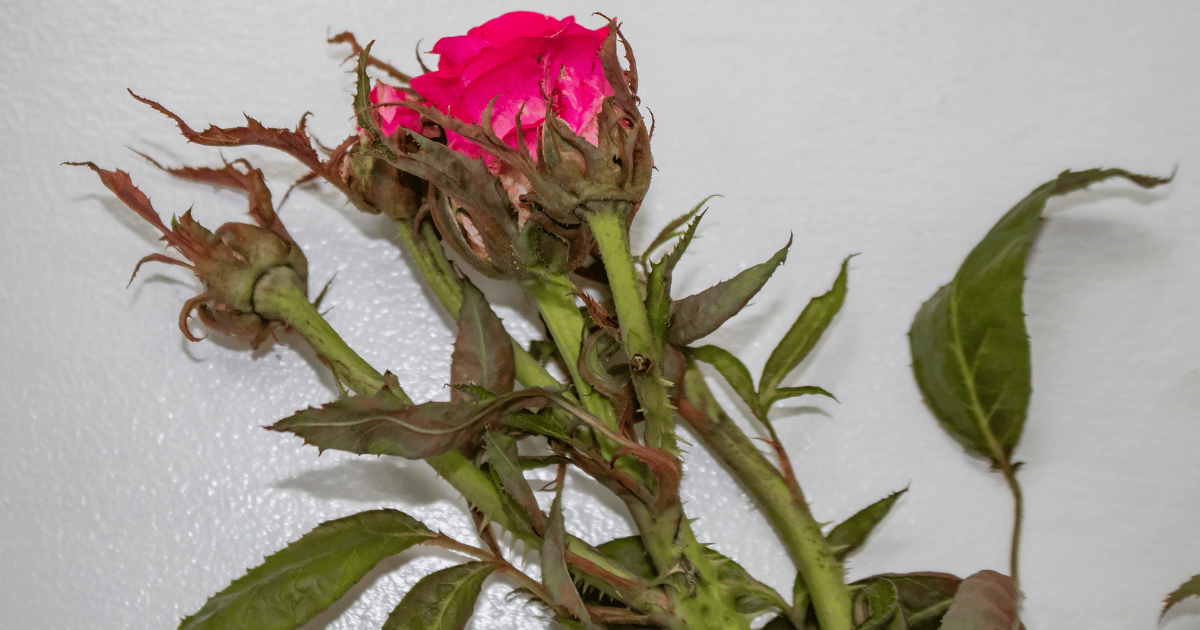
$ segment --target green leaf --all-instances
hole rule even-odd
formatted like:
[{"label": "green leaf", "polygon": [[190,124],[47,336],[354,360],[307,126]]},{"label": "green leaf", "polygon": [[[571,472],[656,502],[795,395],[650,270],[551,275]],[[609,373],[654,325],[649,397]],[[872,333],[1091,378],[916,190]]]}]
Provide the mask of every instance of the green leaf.
[{"label": "green leaf", "polygon": [[861,510],[845,521],[834,527],[826,537],[829,543],[835,550],[836,555],[840,561],[859,548],[866,540],[873,529],[887,514],[895,503],[908,489],[905,488],[886,497]]},{"label": "green leaf", "polygon": [[380,561],[437,536],[418,521],[397,510],[381,509],[361,513],[323,523],[282,550],[266,558],[264,562],[214,596],[197,612],[180,623],[179,630],[225,630],[229,628],[253,628],[257,630],[288,630],[300,627],[335,602]]},{"label": "green leaf", "polygon": [[[503,417],[503,423],[505,427],[530,435],[547,437],[566,442],[572,442],[571,431],[581,423],[573,417],[561,415],[557,416],[549,410],[544,409],[536,413],[525,411],[520,411],[508,414]],[[571,426],[563,427],[563,421],[572,422]]]},{"label": "green leaf", "polygon": [[595,630],[586,608],[572,579],[566,563],[566,536],[561,504],[563,486],[560,468],[559,481],[547,523],[540,553],[542,569],[542,582],[550,599],[552,604],[576,617],[589,630]]},{"label": "green leaf", "polygon": [[847,278],[848,258],[843,261],[839,274],[830,291],[811,300],[773,351],[765,364],[760,381],[758,394],[761,406],[765,409],[770,406],[765,402],[772,399],[780,383],[810,352],[843,304],[847,288]]},{"label": "green leaf", "polygon": [[705,547],[704,552],[716,569],[718,579],[725,588],[729,589],[734,599],[736,609],[739,613],[756,616],[772,609],[779,609],[786,614],[791,612],[791,607],[783,597],[773,589],[754,578],[740,564],[709,547]]},{"label": "green leaf", "polygon": [[721,195],[713,194],[705,198],[692,209],[669,222],[655,237],[639,259],[644,266],[654,251],[671,239],[685,234],[677,230],[691,220],[704,209],[704,205],[711,199]]},{"label": "green leaf", "polygon": [[1026,258],[1039,229],[1045,204],[1050,197],[1075,191],[1112,177],[1124,177],[1143,187],[1153,187],[1169,180],[1131,174],[1119,169],[1064,172],[1056,179],[1038,188],[1006,213],[970,253],[950,283],[940,288],[920,309],[913,321],[910,336],[914,374],[926,401],[944,429],[970,453],[989,460],[999,469],[1009,467],[1013,450],[1021,436],[1031,390],[1030,348],[1022,308],[1022,296]]},{"label": "green leaf", "polygon": [[858,581],[855,585],[866,585],[881,579],[889,580],[895,587],[910,630],[937,630],[946,611],[950,606],[963,579],[949,574],[933,572],[917,572],[904,574],[881,574]]},{"label": "green leaf", "polygon": [[862,589],[859,596],[866,605],[870,615],[857,626],[855,630],[877,630],[886,628],[888,630],[906,630],[907,626],[895,585],[887,579],[878,579]]},{"label": "green leaf", "polygon": [[1194,576],[1166,598],[1164,607],[1160,616],[1160,620],[1176,604],[1189,597],[1200,596],[1200,575]]},{"label": "green leaf", "polygon": [[748,268],[729,280],[721,282],[701,292],[674,302],[670,310],[670,322],[666,341],[672,345],[685,346],[711,333],[731,317],[739,312],[763,286],[785,258],[792,242],[790,237],[788,243],[767,262]]},{"label": "green leaf", "polygon": [[648,580],[655,580],[656,572],[652,562],[639,536],[633,535],[608,541],[597,546],[597,550],[633,574]]},{"label": "green leaf", "polygon": [[[757,615],[772,609],[778,609],[790,614],[792,608],[779,593],[751,576],[742,566],[730,558],[706,546],[702,551],[716,570],[718,580],[732,595],[738,612],[750,615]],[[598,546],[597,550],[629,571],[647,580],[655,579],[656,571],[640,537],[635,535],[611,540]]]},{"label": "green leaf", "polygon": [[942,620],[940,630],[1024,630],[1024,625],[1020,622],[1018,614],[1020,592],[1011,578],[986,569],[963,580],[951,605]]},{"label": "green leaf", "polygon": [[783,387],[775,389],[765,403],[768,408],[781,400],[807,395],[821,395],[837,401],[836,397],[825,389],[815,386],[800,386],[796,387]]},{"label": "green leaf", "polygon": [[760,407],[751,374],[744,364],[733,354],[715,345],[706,345],[700,347],[687,349],[687,353],[695,359],[711,365],[721,374],[737,394],[748,406],[753,414],[761,419],[765,414],[765,410]]},{"label": "green leaf", "polygon": [[683,254],[693,239],[699,223],[703,217],[702,213],[692,220],[674,248],[658,262],[651,265],[651,269],[647,282],[646,308],[652,335],[659,340],[666,338],[671,319],[672,307],[671,292],[673,272]]},{"label": "green leaf", "polygon": [[496,569],[495,565],[479,562],[470,563],[449,567],[430,574],[418,581],[403,598],[382,626],[382,630],[462,630],[470,619],[484,580]]},{"label": "green leaf", "polygon": [[488,460],[500,480],[502,487],[520,506],[536,532],[544,532],[544,516],[539,507],[532,489],[523,474],[519,459],[516,442],[513,438],[500,432],[489,431],[486,436]]},{"label": "green leaf", "polygon": [[[451,360],[451,384],[476,384],[493,393],[502,394],[512,392],[515,376],[515,361],[511,340],[500,319],[496,316],[483,294],[470,282],[463,280],[463,301],[458,318],[458,329]],[[465,400],[462,392],[452,390],[452,400]]]},{"label": "green leaf", "polygon": [[546,391],[534,388],[515,392],[480,402],[430,402],[417,405],[407,404],[388,392],[382,392],[373,396],[350,396],[325,405],[319,409],[309,407],[266,428],[271,430],[293,433],[321,450],[332,449],[361,454],[393,455],[413,459],[423,459],[461,447],[478,438],[480,424],[522,407],[544,403]]}]

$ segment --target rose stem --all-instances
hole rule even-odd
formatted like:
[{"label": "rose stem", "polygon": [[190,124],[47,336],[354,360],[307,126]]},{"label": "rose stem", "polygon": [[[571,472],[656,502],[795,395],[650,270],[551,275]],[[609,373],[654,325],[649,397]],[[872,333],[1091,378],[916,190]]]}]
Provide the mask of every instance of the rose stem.
[{"label": "rose stem", "polygon": [[713,452],[730,468],[755,499],[763,513],[778,532],[811,595],[821,630],[848,630],[852,627],[850,591],[844,580],[844,571],[802,497],[792,491],[780,473],[715,401],[697,365],[691,364],[685,374],[685,398],[680,401],[680,415]]},{"label": "rose stem", "polygon": [[573,381],[584,408],[601,420],[609,429],[618,430],[618,423],[611,403],[596,391],[580,376],[578,366],[586,325],[573,294],[578,288],[563,275],[546,272],[535,277],[521,282],[522,287],[534,298],[547,328],[559,351]]},{"label": "rose stem", "polygon": [[[369,396],[378,392],[384,385],[383,376],[350,348],[307,299],[301,281],[289,267],[276,267],[263,275],[255,285],[254,298],[256,313],[263,317],[283,322],[303,337],[351,390],[360,395]],[[515,525],[507,516],[492,481],[458,451],[450,451],[424,460],[471,504],[486,514],[496,523],[533,548],[541,546],[541,538]],[[568,536],[569,557],[581,559],[589,566],[597,567],[627,582],[640,582],[639,578],[609,560],[589,545],[572,536]],[[411,402],[403,391],[391,390],[405,400]]]},{"label": "rose stem", "polygon": [[661,340],[654,340],[637,278],[627,232],[627,204],[620,202],[591,202],[585,216],[596,240],[607,275],[616,308],[622,344],[633,365],[642,362],[646,369],[631,369],[634,386],[645,415],[647,445],[675,452],[674,420],[670,400],[662,373],[663,350]]},{"label": "rose stem", "polygon": [[[415,261],[420,272],[438,299],[453,319],[457,319],[462,305],[462,289],[457,276],[443,252],[434,227],[428,221],[422,225],[420,237],[416,234],[411,221],[397,220],[396,224],[400,238]],[[562,385],[519,344],[513,339],[512,344],[514,353],[517,379],[527,387],[545,387],[558,390]]]}]

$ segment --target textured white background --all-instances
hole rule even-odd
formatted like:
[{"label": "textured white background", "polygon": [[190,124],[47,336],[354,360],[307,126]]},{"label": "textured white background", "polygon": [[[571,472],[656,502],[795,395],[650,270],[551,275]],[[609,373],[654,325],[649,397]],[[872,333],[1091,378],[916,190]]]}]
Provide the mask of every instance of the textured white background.
[{"label": "textured white background", "polygon": [[[880,571],[1005,569],[1010,503],[1004,484],[940,433],[913,385],[905,336],[912,315],[1007,207],[1063,169],[1116,166],[1162,175],[1179,166],[1176,183],[1149,193],[1109,184],[1055,203],[1030,265],[1026,307],[1033,343],[1035,391],[1026,435],[1018,450],[1028,501],[1023,566],[1026,622],[1031,629],[1152,629],[1163,595],[1200,570],[1200,337],[1195,320],[1200,308],[1200,10],[1194,2],[795,2],[585,3],[425,2],[195,0],[190,2],[9,0],[0,3],[0,180],[3,220],[0,350],[0,626],[7,628],[169,628],[250,565],[323,520],[378,506],[397,506],[468,539],[461,503],[419,463],[324,454],[257,427],[335,395],[330,380],[308,351],[278,345],[253,353],[219,338],[189,345],[174,326],[177,309],[197,288],[185,274],[155,266],[124,288],[135,260],[158,249],[154,233],[111,197],[91,172],[57,165],[69,159],[128,169],[164,215],[194,208],[210,227],[240,215],[244,203],[234,193],[173,181],[124,148],[136,148],[171,163],[217,164],[218,151],[185,145],[168,120],[127,97],[126,87],[171,107],[194,125],[239,125],[242,111],[274,126],[292,126],[307,110],[315,137],[333,145],[353,131],[345,49],[324,45],[326,33],[351,29],[401,66],[416,71],[412,50],[514,8],[584,16],[595,10],[620,17],[640,63],[644,104],[655,113],[656,179],[639,220],[636,242],[707,194],[720,193],[680,274],[679,293],[695,291],[762,260],[792,233],[796,241],[787,264],[750,309],[711,340],[740,353],[755,372],[808,297],[826,290],[842,257],[853,252],[849,298],[829,334],[792,382],[823,385],[843,401],[809,400],[779,414],[778,423],[820,520],[839,520],[895,489],[912,488],[849,568],[854,579]],[[327,300],[333,325],[376,366],[393,370],[416,399],[445,396],[450,333],[380,220],[357,215],[326,190],[292,195],[282,214],[310,258],[315,285],[337,275]],[[700,535],[783,590],[793,571],[753,508],[699,447],[689,462],[686,492]],[[417,576],[454,559],[409,552],[369,577],[359,603],[341,604],[307,628],[374,629]],[[595,543],[629,530],[614,504],[579,483],[568,501],[568,526]],[[541,628],[494,586],[481,605],[475,628]],[[227,157],[249,155],[272,176],[277,198],[300,170],[267,151],[225,151]],[[497,299],[514,334],[535,335],[520,298]],[[1167,618],[1172,630],[1200,627],[1199,605]]]}]

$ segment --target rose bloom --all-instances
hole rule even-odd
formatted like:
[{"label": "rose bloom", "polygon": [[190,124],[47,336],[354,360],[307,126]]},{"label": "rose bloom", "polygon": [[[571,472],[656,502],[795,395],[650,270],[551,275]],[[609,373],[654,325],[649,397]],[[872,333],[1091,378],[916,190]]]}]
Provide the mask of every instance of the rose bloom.
[{"label": "rose bloom", "polygon": [[[411,86],[424,102],[444,113],[472,124],[480,124],[485,107],[495,98],[491,122],[496,136],[515,149],[520,136],[536,159],[537,142],[548,107],[577,134],[596,145],[598,136],[597,117],[605,98],[614,94],[604,74],[598,51],[608,34],[608,26],[593,30],[579,26],[571,16],[561,20],[533,12],[511,12],[469,30],[467,35],[441,38],[430,51],[440,56],[437,70],[412,78]],[[380,107],[381,130],[389,136],[401,127],[420,132],[422,123],[416,113],[402,107]],[[473,142],[447,130],[448,146],[471,157],[483,159],[494,173],[503,170],[503,165]],[[405,92],[377,83],[370,96],[373,104],[405,100]]]}]

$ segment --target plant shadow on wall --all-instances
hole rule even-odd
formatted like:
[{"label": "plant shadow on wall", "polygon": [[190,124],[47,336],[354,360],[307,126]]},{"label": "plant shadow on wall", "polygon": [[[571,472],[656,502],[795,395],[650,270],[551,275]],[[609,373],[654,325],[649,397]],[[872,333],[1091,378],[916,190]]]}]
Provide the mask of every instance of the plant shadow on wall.
[{"label": "plant shadow on wall", "polygon": [[[326,522],[248,571],[179,624],[183,630],[230,628],[295,629],[344,605],[364,577],[420,544],[453,554],[455,565],[426,574],[398,601],[382,627],[459,630],[469,621],[483,584],[497,575],[566,628],[731,630],[763,622],[768,630],[1018,629],[1018,574],[1023,502],[1016,456],[1032,386],[1022,298],[1026,260],[1048,200],[1111,179],[1151,189],[1171,181],[1115,169],[1068,171],[1039,187],[1000,219],[952,276],[919,310],[909,331],[915,378],[939,425],[970,454],[990,463],[1013,491],[1014,513],[1009,576],[986,570],[964,578],[937,572],[875,575],[847,584],[843,568],[904,491],[892,493],[829,529],[816,522],[771,418],[779,403],[831,393],[816,385],[793,385],[795,375],[840,310],[850,286],[851,258],[843,259],[827,292],[812,299],[779,340],[757,376],[728,350],[700,342],[741,311],[786,261],[790,239],[766,261],[689,296],[672,289],[674,271],[700,228],[707,199],[662,228],[644,252],[631,252],[629,233],[652,174],[651,125],[641,114],[636,61],[615,20],[596,29],[534,13],[516,11],[433,45],[439,67],[409,77],[343,33],[330,40],[351,47],[357,60],[353,108],[358,127],[342,143],[327,148],[308,137],[303,116],[295,129],[270,128],[249,117],[243,126],[196,129],[157,101],[133,97],[175,122],[187,141],[213,147],[264,145],[291,156],[358,209],[391,222],[402,248],[454,325],[450,401],[413,402],[397,375],[376,369],[344,342],[310,298],[309,261],[277,214],[263,172],[245,160],[166,170],[183,178],[226,186],[247,196],[250,221],[208,230],[188,211],[166,223],[124,172],[85,163],[120,200],[161,233],[180,258],[155,253],[141,260],[184,267],[196,274],[202,289],[180,309],[179,331],[193,341],[198,325],[258,347],[284,332],[306,344],[337,381],[338,399],[299,411],[267,428],[293,434],[319,449],[421,460],[468,503],[474,537],[457,540],[396,509],[373,509]],[[779,593],[696,537],[679,492],[685,454],[676,431],[680,421],[746,490],[778,534],[798,572],[791,593]],[[383,482],[401,471],[388,462],[353,462],[279,483],[320,496],[406,503],[441,500],[426,483]],[[568,469],[606,492],[628,517],[636,534],[593,545],[567,531],[562,509]],[[490,305],[497,282],[535,303],[548,337],[525,346],[514,341]],[[751,439],[715,398],[700,364],[711,366],[766,440]],[[1167,608],[1200,590],[1200,576],[1173,593]],[[517,558],[501,539],[539,553]],[[490,279],[482,291],[460,267]]]}]

